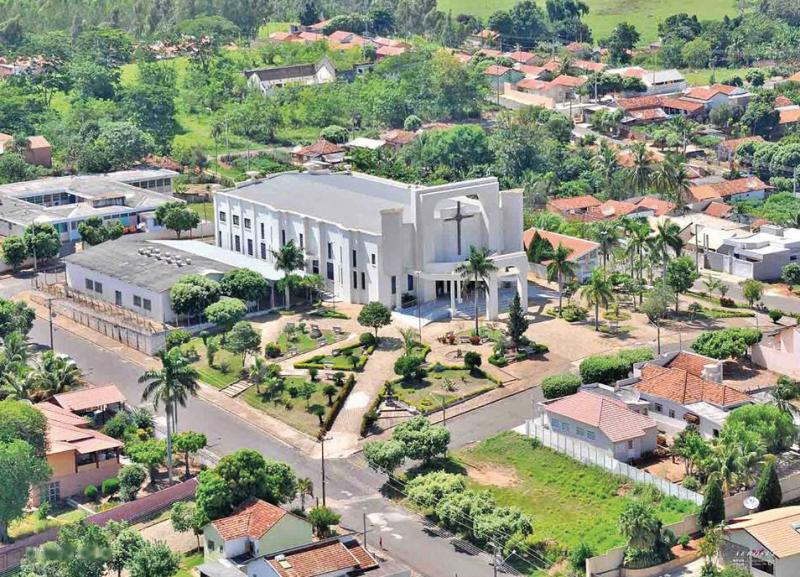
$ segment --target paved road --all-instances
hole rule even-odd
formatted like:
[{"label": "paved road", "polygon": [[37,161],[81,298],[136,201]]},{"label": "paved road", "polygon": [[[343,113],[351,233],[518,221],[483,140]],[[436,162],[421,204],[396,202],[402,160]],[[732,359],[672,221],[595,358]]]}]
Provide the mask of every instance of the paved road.
[{"label": "paved road", "polygon": [[[487,555],[474,555],[456,551],[449,541],[426,533],[420,519],[379,495],[385,478],[367,469],[361,456],[357,455],[347,460],[327,460],[327,494],[329,501],[343,516],[343,525],[361,531],[365,513],[370,531],[367,542],[376,548],[380,536],[388,553],[419,573],[431,577],[459,576],[464,577],[490,576],[492,572]],[[224,455],[242,448],[256,449],[266,457],[289,463],[299,476],[310,477],[314,482],[316,495],[321,497],[320,462],[310,458],[231,414],[199,399],[191,399],[186,408],[179,411],[179,430],[194,430],[205,433],[209,440],[209,447],[216,455]],[[131,404],[138,404],[142,388],[138,381],[142,368],[61,328],[54,326],[54,343],[56,351],[70,355],[84,370],[88,380],[95,384],[115,383],[126,396]],[[530,413],[531,393],[522,393],[468,414],[447,421],[452,433],[452,447],[459,447],[521,424]],[[49,326],[45,320],[37,318],[30,334],[31,343],[37,347],[49,347]],[[0,295],[7,297],[30,287],[25,279],[5,279],[0,284]]]},{"label": "paved road", "polygon": [[[800,313],[800,298],[770,294],[764,294],[761,300],[769,309],[776,308],[785,312],[796,313]],[[739,282],[733,281],[723,278],[722,280],[729,288],[728,296],[738,301],[746,302]],[[696,282],[694,286],[695,290],[702,291],[706,290],[701,279]],[[765,288],[769,291],[771,286],[765,284]]]}]

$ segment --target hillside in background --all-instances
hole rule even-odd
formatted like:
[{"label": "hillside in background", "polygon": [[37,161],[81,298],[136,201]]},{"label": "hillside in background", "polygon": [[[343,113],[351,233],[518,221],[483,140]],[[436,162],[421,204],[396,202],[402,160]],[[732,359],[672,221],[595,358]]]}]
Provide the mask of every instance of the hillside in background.
[{"label": "hillside in background", "polygon": [[[660,21],[671,15],[683,12],[697,15],[699,19],[719,19],[726,14],[733,16],[736,12],[735,1],[729,0],[584,0],[590,7],[590,14],[583,20],[591,27],[595,40],[607,37],[618,22],[627,21],[635,26],[641,34],[641,42],[646,44],[658,39],[657,28]],[[451,10],[453,14],[466,13],[486,18],[495,11],[512,7],[517,0],[493,0],[489,2],[485,0],[438,0],[439,9],[446,12]],[[544,2],[537,2],[542,7]]]}]

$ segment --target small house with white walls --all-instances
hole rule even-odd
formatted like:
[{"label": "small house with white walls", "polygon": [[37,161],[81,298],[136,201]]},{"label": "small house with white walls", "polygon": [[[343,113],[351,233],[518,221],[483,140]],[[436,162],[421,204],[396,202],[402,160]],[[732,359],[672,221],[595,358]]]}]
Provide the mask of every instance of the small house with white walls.
[{"label": "small house with white walls", "polygon": [[724,566],[735,566],[756,577],[795,577],[800,575],[800,506],[788,506],[750,514],[730,521],[724,528],[723,540],[720,550],[720,558]]},{"label": "small house with white walls", "polygon": [[774,372],[800,380],[800,331],[797,326],[790,326],[764,334],[761,341],[751,347],[750,355],[753,363]]},{"label": "small house with white walls", "polygon": [[333,82],[336,80],[336,71],[334,65],[327,57],[323,57],[319,62],[315,63],[300,64],[282,67],[276,67],[248,70],[243,73],[249,85],[260,90],[267,95],[275,89],[290,85],[315,85]]}]

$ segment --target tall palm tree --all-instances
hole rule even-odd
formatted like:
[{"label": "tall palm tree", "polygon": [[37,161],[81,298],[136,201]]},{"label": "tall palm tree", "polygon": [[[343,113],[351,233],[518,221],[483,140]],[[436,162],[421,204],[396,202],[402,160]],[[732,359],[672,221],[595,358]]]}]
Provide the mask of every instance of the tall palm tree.
[{"label": "tall palm tree", "polygon": [[277,250],[270,251],[275,259],[275,268],[284,273],[284,295],[285,299],[284,308],[287,311],[290,307],[290,288],[288,278],[293,272],[304,268],[305,264],[305,258],[303,250],[295,244],[293,238]]},{"label": "tall palm tree", "polygon": [[491,274],[497,270],[497,267],[491,259],[489,249],[470,246],[470,253],[466,261],[456,267],[455,272],[465,279],[469,279],[473,280],[475,293],[474,298],[475,316],[474,320],[475,324],[475,334],[479,334],[479,322],[478,317],[479,311],[478,290],[481,284],[485,284]]},{"label": "tall palm tree", "polygon": [[618,159],[617,151],[605,140],[601,140],[596,153],[591,161],[593,168],[602,176],[606,188],[605,192],[610,194],[613,177],[621,169]]},{"label": "tall palm tree", "polygon": [[627,243],[626,248],[632,261],[635,257],[638,261],[638,277],[641,282],[642,279],[644,265],[643,261],[644,257],[644,252],[647,247],[652,231],[648,223],[632,219],[627,219]]},{"label": "tall palm tree", "polygon": [[301,501],[301,510],[305,510],[305,499],[307,495],[313,497],[313,481],[307,477],[297,479],[297,493]]},{"label": "tall palm tree", "polygon": [[675,223],[669,220],[658,222],[653,239],[653,245],[654,251],[660,259],[665,273],[666,266],[670,258],[670,249],[676,257],[680,256],[685,243],[680,237],[680,227]]},{"label": "tall palm tree", "polygon": [[523,186],[523,196],[526,207],[530,210],[544,206],[554,189],[559,183],[559,179],[555,172],[551,171],[544,173],[538,173],[531,171],[526,171],[523,175],[522,188]]},{"label": "tall palm tree", "polygon": [[255,385],[257,394],[260,394],[260,387],[267,379],[269,369],[266,361],[263,357],[257,356],[250,367],[248,375],[251,382]]},{"label": "tall palm tree", "polygon": [[613,291],[612,286],[603,270],[596,268],[593,272],[589,282],[581,288],[580,293],[582,298],[590,305],[595,306],[595,330],[599,331],[599,309],[600,305],[607,309],[613,298]]},{"label": "tall palm tree", "polygon": [[139,379],[139,383],[146,383],[142,396],[143,402],[152,399],[153,406],[157,409],[162,404],[164,405],[167,425],[167,452],[168,482],[172,483],[172,442],[173,424],[177,425],[177,406],[186,406],[188,396],[196,396],[199,386],[197,380],[199,376],[197,371],[183,355],[179,348],[176,347],[168,351],[159,351],[156,355],[160,361],[162,366],[161,370],[147,370]]},{"label": "tall palm tree", "polygon": [[668,198],[675,204],[677,209],[680,213],[684,213],[691,186],[691,182],[686,168],[686,164],[684,158],[675,154],[669,154],[654,173],[653,178],[654,183],[658,188],[660,193]]},{"label": "tall palm tree", "polygon": [[33,370],[34,374],[35,387],[41,397],[46,399],[58,394],[74,389],[82,387],[85,383],[82,371],[72,359],[65,355],[56,354],[52,351],[45,351]]},{"label": "tall palm tree", "polygon": [[644,193],[651,184],[653,173],[653,167],[652,156],[644,142],[635,142],[630,146],[632,166],[628,170],[628,180],[630,188],[636,193],[640,194]]},{"label": "tall palm tree", "polygon": [[558,313],[560,318],[562,314],[562,300],[564,283],[570,278],[575,276],[577,264],[569,259],[570,255],[574,250],[566,247],[560,242],[553,252],[552,257],[547,266],[548,280],[558,282],[559,298]]},{"label": "tall palm tree", "polygon": [[610,221],[599,221],[596,226],[594,235],[596,240],[600,245],[599,249],[603,257],[603,269],[607,269],[607,264],[608,256],[611,251],[618,243],[620,239],[619,230],[617,223]]}]

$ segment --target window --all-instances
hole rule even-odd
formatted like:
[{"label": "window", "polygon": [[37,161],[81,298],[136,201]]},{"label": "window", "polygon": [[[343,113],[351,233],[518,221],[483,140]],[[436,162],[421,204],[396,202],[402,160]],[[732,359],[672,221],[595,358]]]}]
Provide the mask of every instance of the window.
[{"label": "window", "polygon": [[391,295],[395,295],[397,291],[397,287],[396,276],[392,276],[390,280],[391,282]]},{"label": "window", "polygon": [[563,422],[561,424],[561,430],[565,432],[569,432],[570,431],[570,427],[569,423]]},{"label": "window", "polygon": [[751,560],[751,567],[758,570],[771,575],[774,575],[774,566],[772,563],[765,560],[752,557]]},{"label": "window", "polygon": [[244,227],[246,230],[250,230],[252,226],[252,224],[251,219],[247,218],[244,218]]},{"label": "window", "polygon": [[654,409],[657,413],[661,413],[663,410],[662,404],[656,403],[655,402]]},{"label": "window", "polygon": [[218,242],[217,246],[222,247],[222,235],[221,231],[219,232],[218,233]]},{"label": "window", "polygon": [[713,431],[712,433],[715,438],[719,437],[720,432],[719,429],[713,429]]},{"label": "window", "polygon": [[557,419],[551,418],[550,421],[550,425],[553,430],[558,430],[560,427],[560,423]]},{"label": "window", "polygon": [[143,299],[143,308],[148,311],[151,311],[151,300],[149,299]]},{"label": "window", "polygon": [[629,450],[634,448],[634,444],[633,440],[629,440],[627,443],[628,448]]},{"label": "window", "polygon": [[374,266],[376,265],[376,255],[375,253],[371,253],[371,265]]},{"label": "window", "polygon": [[585,430],[581,427],[576,427],[576,435],[580,437],[584,437],[585,435]]},{"label": "window", "polygon": [[334,257],[333,252],[333,243],[328,241],[327,246],[327,259],[332,261]]},{"label": "window", "polygon": [[140,296],[134,295],[133,298],[133,305],[137,307],[141,307],[142,305],[142,300]]},{"label": "window", "polygon": [[287,244],[286,234],[286,230],[285,229],[281,229],[281,245],[283,246]]},{"label": "window", "polygon": [[266,260],[267,256],[266,251],[266,245],[265,243],[261,243],[260,246],[260,251],[261,259],[262,259]]},{"label": "window", "polygon": [[353,283],[353,288],[356,289],[358,288],[358,275],[357,271],[353,271],[352,273]]},{"label": "window", "polygon": [[412,275],[408,275],[407,278],[407,290],[409,291],[413,291],[414,289],[414,276]]},{"label": "window", "polygon": [[265,234],[265,228],[264,223],[260,223],[260,232],[261,238],[264,238]]},{"label": "window", "polygon": [[57,482],[50,482],[45,485],[41,486],[40,495],[40,500],[45,500],[51,503],[54,503],[60,500],[60,482],[56,481]]},{"label": "window", "polygon": [[253,256],[254,252],[253,243],[252,239],[247,239],[247,253],[249,256]]},{"label": "window", "polygon": [[215,549],[215,544],[213,540],[207,540],[207,547],[210,551],[214,551]]},{"label": "window", "polygon": [[669,411],[669,417],[671,418],[675,418],[675,411],[671,409]]},{"label": "window", "polygon": [[87,278],[85,280],[85,288],[90,291],[94,290],[94,284],[92,280]]},{"label": "window", "polygon": [[232,217],[233,225],[235,226],[239,226],[240,220],[239,216],[237,215],[233,215]]},{"label": "window", "polygon": [[94,285],[94,289],[96,293],[101,294],[103,293],[103,286],[101,282],[95,281]]},{"label": "window", "polygon": [[365,290],[366,288],[366,276],[364,272],[361,272],[361,286],[362,290]]},{"label": "window", "polygon": [[315,274],[319,274],[319,260],[314,259],[313,261],[312,259],[312,273]]},{"label": "window", "polygon": [[299,247],[302,249],[304,249],[304,235],[303,233],[299,233]]},{"label": "window", "polygon": [[354,250],[352,250],[352,267],[357,267],[357,252],[354,248]]},{"label": "window", "polygon": [[122,306],[122,295],[121,291],[115,291],[115,304],[118,306]]},{"label": "window", "polygon": [[587,439],[594,440],[595,438],[595,433],[592,431],[587,431],[586,434]]},{"label": "window", "polygon": [[227,222],[226,221],[226,213],[223,211],[219,211],[219,221],[223,223]]},{"label": "window", "polygon": [[237,252],[241,252],[241,244],[240,237],[237,235],[236,234],[234,238],[235,242],[235,251]]},{"label": "window", "polygon": [[327,267],[326,273],[327,279],[333,281],[334,279],[334,265],[332,262],[328,262],[326,269]]}]

